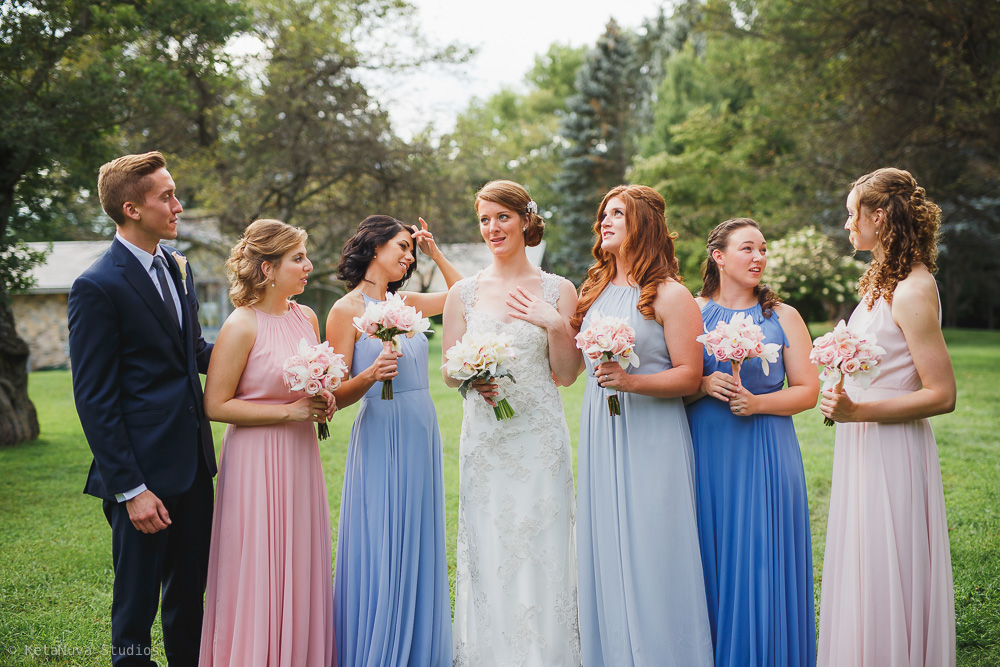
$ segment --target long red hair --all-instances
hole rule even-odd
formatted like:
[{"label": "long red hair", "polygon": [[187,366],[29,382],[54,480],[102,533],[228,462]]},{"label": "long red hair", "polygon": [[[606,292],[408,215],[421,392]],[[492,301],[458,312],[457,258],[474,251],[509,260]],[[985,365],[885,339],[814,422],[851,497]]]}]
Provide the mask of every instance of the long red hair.
[{"label": "long red hair", "polygon": [[615,275],[616,265],[615,255],[602,249],[600,227],[608,202],[616,196],[625,202],[626,227],[626,240],[619,251],[630,265],[629,278],[641,288],[637,308],[646,319],[654,319],[653,304],[660,284],[669,279],[682,282],[673,242],[677,235],[669,230],[665,218],[665,201],[659,193],[650,187],[641,185],[620,185],[607,192],[598,209],[594,230],[596,238],[592,253],[596,261],[588,270],[588,275],[581,287],[577,308],[571,322],[576,329],[581,326],[584,315]]}]

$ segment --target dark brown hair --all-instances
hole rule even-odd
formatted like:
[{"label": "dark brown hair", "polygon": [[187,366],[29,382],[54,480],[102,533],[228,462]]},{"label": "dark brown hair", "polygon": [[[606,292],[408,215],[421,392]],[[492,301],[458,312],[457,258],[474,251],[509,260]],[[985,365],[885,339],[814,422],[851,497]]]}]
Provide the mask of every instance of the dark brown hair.
[{"label": "dark brown hair", "polygon": [[[369,264],[375,256],[377,248],[390,241],[402,230],[412,235],[413,230],[399,220],[386,215],[371,215],[364,219],[353,236],[344,243],[337,278],[345,282],[349,290],[353,290],[364,280]],[[387,287],[387,292],[396,292],[409,278],[417,266],[417,251],[414,243],[413,261],[401,280],[390,282]]]},{"label": "dark brown hair", "polygon": [[[758,223],[751,218],[733,218],[718,224],[709,234],[706,246],[707,256],[701,267],[701,273],[703,280],[703,285],[698,296],[709,298],[715,298],[720,288],[720,278],[719,267],[713,257],[713,253],[716,249],[724,253],[729,244],[729,240],[733,232],[744,227],[751,227],[761,231]],[[754,287],[754,293],[765,317],[770,317],[773,311],[774,306],[782,302],[771,288],[765,284],[760,283]]]},{"label": "dark brown hair", "polygon": [[596,261],[588,270],[588,274],[580,290],[580,299],[571,323],[575,328],[579,328],[588,309],[614,277],[616,269],[614,254],[603,249],[600,228],[608,202],[616,196],[625,201],[626,239],[619,250],[630,265],[630,278],[641,288],[637,308],[646,319],[654,319],[653,305],[660,284],[669,278],[682,283],[674,248],[675,233],[669,231],[665,217],[665,201],[657,191],[645,185],[620,185],[609,191],[599,205],[594,230],[596,238],[592,253]]},{"label": "dark brown hair", "polygon": [[859,281],[859,293],[870,309],[880,296],[890,303],[896,285],[908,276],[914,263],[921,262],[933,273],[937,270],[936,260],[941,210],[926,194],[908,171],[891,168],[882,168],[858,178],[850,187],[858,193],[859,216],[862,208],[873,214],[878,208],[884,211],[885,217],[878,229],[878,241],[883,251],[880,258],[875,257]]}]

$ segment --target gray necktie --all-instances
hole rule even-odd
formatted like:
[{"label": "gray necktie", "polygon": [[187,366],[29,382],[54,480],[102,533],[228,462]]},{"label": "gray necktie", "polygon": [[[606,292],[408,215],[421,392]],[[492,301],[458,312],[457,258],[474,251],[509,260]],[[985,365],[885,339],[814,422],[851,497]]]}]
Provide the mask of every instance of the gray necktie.
[{"label": "gray necktie", "polygon": [[164,259],[157,254],[153,259],[153,263],[161,290],[164,304],[172,320],[180,332],[180,325],[177,311],[168,284],[166,276]]}]

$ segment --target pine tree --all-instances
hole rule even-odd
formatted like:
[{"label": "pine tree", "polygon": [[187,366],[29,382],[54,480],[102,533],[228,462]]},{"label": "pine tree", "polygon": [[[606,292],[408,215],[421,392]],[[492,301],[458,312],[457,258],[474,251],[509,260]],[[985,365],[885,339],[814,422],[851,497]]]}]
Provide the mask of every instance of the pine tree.
[{"label": "pine tree", "polygon": [[592,263],[593,227],[597,207],[608,190],[622,183],[633,154],[631,129],[634,121],[634,113],[641,100],[636,52],[629,35],[611,19],[594,49],[588,54],[577,74],[575,94],[567,102],[567,114],[560,132],[566,145],[562,161],[562,171],[557,182],[562,204],[559,209],[557,246],[553,253],[553,262],[559,272],[579,284],[585,276],[587,267]]}]

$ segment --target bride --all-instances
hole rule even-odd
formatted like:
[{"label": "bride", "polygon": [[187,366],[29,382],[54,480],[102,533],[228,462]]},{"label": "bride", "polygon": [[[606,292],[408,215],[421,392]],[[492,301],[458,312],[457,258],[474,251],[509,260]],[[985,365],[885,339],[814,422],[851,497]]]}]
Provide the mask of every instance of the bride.
[{"label": "bride", "polygon": [[[460,446],[460,473],[454,629],[454,665],[535,665],[549,667],[580,664],[574,524],[574,488],[569,434],[556,384],[572,384],[578,373],[580,358],[567,325],[576,305],[576,293],[570,281],[538,270],[528,262],[524,247],[540,243],[545,225],[525,188],[511,181],[492,181],[477,193],[475,202],[481,233],[493,256],[491,265],[475,276],[459,281],[449,291],[444,310],[443,350],[447,350],[467,332],[505,332],[513,339],[517,357],[509,366],[515,379],[478,384],[465,400]],[[509,420],[497,421],[491,407],[501,390],[516,414]],[[445,382],[454,387],[460,383],[445,374]]]}]

